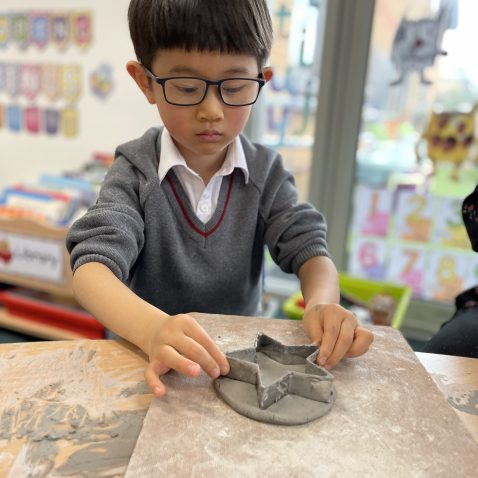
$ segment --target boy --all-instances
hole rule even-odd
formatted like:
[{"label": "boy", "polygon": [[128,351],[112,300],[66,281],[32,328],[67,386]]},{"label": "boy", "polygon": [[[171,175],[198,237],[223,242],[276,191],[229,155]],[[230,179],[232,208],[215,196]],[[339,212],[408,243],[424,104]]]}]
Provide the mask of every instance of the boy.
[{"label": "boy", "polygon": [[272,70],[264,65],[269,55],[272,38],[271,20],[264,0],[131,0],[128,12],[130,31],[138,62],[128,61],[127,70],[149,102],[157,107],[165,128],[149,129],[141,138],[120,146],[101,190],[97,204],[71,227],[67,240],[74,275],[73,286],[78,301],[109,329],[140,347],[150,357],[144,378],[157,397],[167,392],[159,377],[171,369],[196,377],[202,367],[213,379],[228,372],[228,362],[215,343],[187,312],[193,311],[243,315],[260,314],[264,243],[284,271],[298,273],[306,305],[303,324],[311,341],[322,345],[318,362],[330,369],[345,356],[356,356],[366,352],[373,339],[371,332],[358,326],[355,316],[338,305],[339,293],[336,269],[327,254],[325,222],[321,214],[308,204],[298,204],[292,176],[284,169],[280,156],[267,148],[249,142],[241,133],[262,86],[272,77]]}]

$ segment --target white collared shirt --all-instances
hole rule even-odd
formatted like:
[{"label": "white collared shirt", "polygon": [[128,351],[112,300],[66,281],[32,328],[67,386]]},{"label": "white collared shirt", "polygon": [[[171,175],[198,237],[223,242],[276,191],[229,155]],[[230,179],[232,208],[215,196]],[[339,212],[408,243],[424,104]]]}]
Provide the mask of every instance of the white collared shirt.
[{"label": "white collared shirt", "polygon": [[187,195],[192,207],[196,215],[203,223],[207,223],[214,213],[216,208],[223,177],[231,174],[236,167],[241,169],[244,174],[246,185],[249,178],[249,173],[242,145],[238,136],[229,146],[225,159],[221,167],[214,175],[206,186],[200,176],[188,166],[186,162],[174,143],[169,132],[164,127],[161,137],[161,153],[159,161],[158,173],[160,183],[164,180],[169,170],[173,169]]}]

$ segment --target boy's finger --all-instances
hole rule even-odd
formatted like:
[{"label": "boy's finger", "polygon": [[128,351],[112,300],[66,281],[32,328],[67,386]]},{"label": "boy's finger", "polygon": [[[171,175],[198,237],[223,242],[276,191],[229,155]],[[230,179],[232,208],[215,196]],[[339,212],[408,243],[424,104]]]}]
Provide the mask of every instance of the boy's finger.
[{"label": "boy's finger", "polygon": [[345,317],[340,320],[336,320],[338,319],[329,315],[324,319],[323,326],[323,335],[317,361],[319,365],[324,365],[328,362],[329,358],[333,351],[338,338],[340,333],[342,323]]},{"label": "boy's finger", "polygon": [[216,378],[222,373],[219,365],[215,359],[211,355],[202,345],[188,336],[184,336],[180,342],[175,345],[176,350],[185,357],[189,359],[200,366],[207,374],[213,378]]},{"label": "boy's finger", "polygon": [[[191,377],[197,377],[200,373],[200,365],[190,358],[183,355],[181,350],[177,350],[171,346],[162,346],[156,357],[155,363],[161,365],[154,367],[156,375],[158,376],[163,374],[170,369],[172,369]],[[162,374],[160,367],[164,368]]]},{"label": "boy's finger", "polygon": [[154,368],[158,369],[154,365],[154,363],[149,363],[146,367],[144,372],[145,380],[154,395],[159,398],[166,394],[166,388],[159,378],[159,373]]},{"label": "boy's finger", "polygon": [[356,325],[352,319],[347,318],[342,321],[339,334],[337,338],[332,352],[328,357],[325,363],[326,368],[332,368],[346,355],[350,348],[354,340],[354,337]]},{"label": "boy's finger", "polygon": [[356,357],[361,355],[368,351],[374,339],[373,333],[370,331],[362,327],[358,327],[355,331],[354,340],[351,346],[345,355],[348,357]]},{"label": "boy's finger", "polygon": [[[187,330],[185,331],[193,343],[201,345],[203,355],[196,360],[188,354],[191,359],[200,364],[203,369],[210,375],[214,376],[208,373],[218,367],[220,375],[226,375],[229,371],[229,364],[224,354],[201,326],[195,321],[188,324]],[[190,343],[190,345],[195,346]]]}]

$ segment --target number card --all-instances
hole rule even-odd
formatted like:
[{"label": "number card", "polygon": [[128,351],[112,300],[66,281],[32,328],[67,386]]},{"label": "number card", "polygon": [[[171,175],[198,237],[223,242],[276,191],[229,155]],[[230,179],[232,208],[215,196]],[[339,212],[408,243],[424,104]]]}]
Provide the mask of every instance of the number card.
[{"label": "number card", "polygon": [[348,271],[353,275],[376,280],[385,279],[385,269],[387,250],[386,242],[382,239],[368,238],[360,237],[362,238],[355,238],[352,243],[348,260]]},{"label": "number card", "polygon": [[421,242],[429,242],[431,235],[433,219],[434,199],[429,196],[419,195],[413,192],[407,191],[400,191],[398,197],[398,202],[396,214],[395,235],[403,240]]},{"label": "number card", "polygon": [[429,254],[428,266],[426,270],[426,287],[423,293],[423,297],[433,300],[445,302],[453,302],[456,296],[465,290],[465,283],[468,271],[469,254],[461,254],[452,252],[432,251]]},{"label": "number card", "polygon": [[393,252],[390,256],[387,273],[387,280],[408,285],[412,290],[414,295],[419,296],[422,294],[425,280],[426,260],[426,250],[419,246],[393,245]]},{"label": "number card", "polygon": [[353,221],[352,225],[353,229],[353,233],[360,235],[386,237],[389,229],[390,215],[392,207],[392,194],[389,190],[372,188],[362,185],[358,185],[355,189]]},{"label": "number card", "polygon": [[461,211],[463,199],[453,198],[437,198],[438,208],[439,213],[435,215],[435,230],[433,234],[434,240],[443,246],[460,248],[470,250],[470,242],[463,221]]}]

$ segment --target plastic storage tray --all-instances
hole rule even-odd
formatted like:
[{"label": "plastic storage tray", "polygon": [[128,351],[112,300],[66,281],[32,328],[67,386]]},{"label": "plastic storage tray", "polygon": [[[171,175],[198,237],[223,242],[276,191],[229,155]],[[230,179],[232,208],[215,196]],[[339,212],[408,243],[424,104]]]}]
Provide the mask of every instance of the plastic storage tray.
[{"label": "plastic storage tray", "polygon": [[[372,280],[350,276],[343,273],[339,273],[339,283],[341,291],[348,296],[368,304],[374,295],[379,294],[385,294],[390,296],[395,300],[396,304],[392,319],[391,326],[398,329],[401,325],[404,319],[410,300],[412,292],[408,286],[399,285],[394,283]],[[300,303],[301,301],[301,293],[299,292],[290,297],[283,305],[283,312],[288,318],[295,319],[301,319],[303,315],[303,308]]]}]

